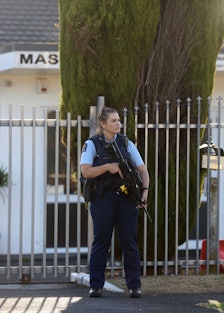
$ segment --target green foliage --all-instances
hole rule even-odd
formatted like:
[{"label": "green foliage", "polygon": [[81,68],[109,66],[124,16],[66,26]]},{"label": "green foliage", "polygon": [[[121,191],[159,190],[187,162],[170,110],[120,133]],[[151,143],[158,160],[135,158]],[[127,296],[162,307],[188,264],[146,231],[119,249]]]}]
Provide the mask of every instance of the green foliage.
[{"label": "green foliage", "polygon": [[118,108],[122,106],[132,107],[138,74],[141,67],[142,61],[146,59],[152,47],[156,34],[159,17],[160,1],[156,0],[131,1],[123,0],[119,1],[97,0],[93,1],[87,0],[60,0],[60,14],[61,20],[60,35],[60,51],[62,95],[61,112],[63,117],[69,110],[75,116],[81,112],[85,116],[89,111],[89,106],[95,104],[96,100],[99,95],[104,95],[108,105]]},{"label": "green foliage", "polygon": [[8,174],[6,170],[2,165],[0,168],[0,195],[3,199],[3,189],[8,186]]},{"label": "green foliage", "polygon": [[8,186],[8,174],[5,168],[4,169],[2,165],[0,168],[0,188],[3,188]]},{"label": "green foliage", "polygon": [[[185,86],[185,95],[190,94],[194,97],[201,96],[205,99],[212,94],[213,90],[215,67],[216,69],[216,61],[217,55],[223,43],[224,37],[224,25],[223,18],[224,8],[222,0],[213,2],[206,0],[202,2],[198,1],[194,2],[190,1],[189,4],[188,19],[189,23],[193,23],[196,24],[197,30],[196,42],[192,48],[191,55],[189,59],[189,65],[183,83]],[[207,108],[206,105],[202,108],[202,121],[207,120]],[[195,12],[199,18],[194,23],[193,21]]]}]

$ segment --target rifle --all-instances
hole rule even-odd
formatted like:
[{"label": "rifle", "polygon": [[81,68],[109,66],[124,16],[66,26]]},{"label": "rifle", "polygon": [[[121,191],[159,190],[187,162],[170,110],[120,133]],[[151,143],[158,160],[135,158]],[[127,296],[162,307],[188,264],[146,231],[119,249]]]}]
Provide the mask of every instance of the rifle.
[{"label": "rifle", "polygon": [[[124,194],[128,194],[136,206],[144,204],[141,200],[142,196],[142,180],[138,171],[136,167],[134,167],[132,163],[125,160],[115,140],[114,142],[109,143],[104,146],[104,149],[109,152],[112,156],[119,164],[120,169],[124,178],[124,183],[120,187],[120,191],[126,193]],[[144,206],[144,210],[146,214],[150,221],[152,221],[147,209]]]}]

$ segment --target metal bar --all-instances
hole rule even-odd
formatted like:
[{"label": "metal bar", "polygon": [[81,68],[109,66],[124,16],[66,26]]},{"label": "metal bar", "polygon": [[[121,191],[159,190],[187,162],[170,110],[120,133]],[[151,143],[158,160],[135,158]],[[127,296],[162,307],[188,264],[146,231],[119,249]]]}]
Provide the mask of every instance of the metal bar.
[{"label": "metal bar", "polygon": [[134,132],[135,136],[134,134],[135,141],[135,145],[138,146],[138,126],[137,128],[138,122],[138,113],[139,109],[136,105],[134,108]]},{"label": "metal bar", "polygon": [[[92,244],[93,240],[93,225],[92,218],[91,216],[89,206],[90,208],[90,203],[86,204],[88,205],[88,252],[87,263],[89,264],[91,249]],[[97,116],[96,112],[97,110],[95,106],[91,106],[90,109],[90,122],[89,135],[90,137],[94,135],[96,131],[96,122]]]},{"label": "metal bar", "polygon": [[217,188],[217,224],[216,228],[217,234],[217,247],[216,245],[217,257],[216,261],[217,263],[217,274],[221,273],[220,272],[220,230],[219,226],[220,214],[220,171],[220,166],[221,148],[220,150],[221,144],[221,130],[220,126],[221,122],[221,111],[222,97],[218,97],[218,140],[218,162],[217,181],[218,181]]},{"label": "metal bar", "polygon": [[207,125],[208,141],[208,157],[207,176],[207,235],[206,254],[206,261],[207,259],[206,268],[206,273],[209,274],[209,266],[210,256],[209,258],[210,252],[209,241],[210,235],[210,231],[209,227],[210,223],[210,207],[211,203],[210,198],[210,189],[211,179],[210,162],[210,158],[211,134],[211,97],[208,97],[208,121]]},{"label": "metal bar", "polygon": [[103,106],[105,106],[105,97],[103,96],[98,96],[97,99],[96,114],[96,119],[97,119],[102,110]]},{"label": "metal bar", "polygon": [[10,120],[9,127],[9,160],[8,158],[9,166],[8,186],[8,218],[7,245],[7,279],[10,279],[11,256],[11,228],[12,208],[12,147],[13,143],[12,138],[12,127],[11,123],[12,119],[12,106],[10,103],[9,108],[9,122]]},{"label": "metal bar", "polygon": [[200,222],[199,217],[199,213],[200,207],[199,209],[200,197],[200,170],[201,166],[200,159],[200,148],[199,150],[201,139],[201,130],[200,126],[201,118],[200,120],[201,114],[201,102],[202,98],[198,96],[197,101],[198,113],[197,118],[197,122],[198,126],[197,131],[197,179],[197,187],[196,194],[197,199],[196,204],[196,273],[198,276],[199,272],[199,222]]},{"label": "metal bar", "polygon": [[169,126],[170,102],[168,99],[166,102],[166,135],[165,133],[166,139],[165,158],[165,164],[166,168],[165,175],[165,227],[164,231],[165,239],[165,258],[164,256],[165,261],[164,270],[164,274],[167,275],[168,273],[168,236],[169,210],[169,200],[168,202],[169,196]]},{"label": "metal bar", "polygon": [[32,175],[31,179],[32,189],[31,211],[31,278],[35,277],[34,276],[33,267],[34,269],[34,254],[35,234],[35,190],[36,184],[35,186],[36,174],[35,168],[36,160],[36,148],[35,150],[36,144],[36,126],[35,122],[36,116],[36,109],[37,108],[33,107],[33,118],[32,137]]},{"label": "metal bar", "polygon": [[127,108],[124,108],[123,111],[124,120],[123,123],[123,134],[126,135],[127,133],[127,112],[128,112]]},{"label": "metal bar", "polygon": [[57,249],[58,247],[58,189],[59,169],[59,122],[59,110],[56,110],[56,118],[55,137],[55,195],[54,214],[54,271],[54,276],[57,277],[57,271],[58,259],[57,261],[58,255]]},{"label": "metal bar", "polygon": [[[160,122],[158,125],[159,130],[160,129],[166,129],[166,123],[161,124]],[[137,129],[143,129],[145,128],[145,124],[143,123],[138,123],[137,127],[139,128]],[[186,123],[182,124],[182,123],[179,125],[180,129],[186,129],[188,127]],[[176,124],[169,123],[169,129],[176,129]],[[191,124],[189,125],[190,129],[197,129],[197,124]],[[149,129],[155,129],[155,124],[149,123],[148,126]],[[211,123],[211,129],[213,128],[217,128],[217,123]],[[201,124],[201,128],[204,129],[208,128],[207,127],[207,124]],[[220,127],[223,128],[224,128],[224,124],[221,124]]]},{"label": "metal bar", "polygon": [[[13,127],[21,127],[21,119],[12,119],[11,121],[8,119],[0,119],[0,126],[9,126],[10,123],[12,126]],[[33,119],[28,119],[24,118],[23,122],[23,126],[26,127],[32,127],[34,122]],[[45,119],[36,119],[35,121],[36,127],[43,127],[45,123]],[[49,119],[47,120],[48,124],[48,127],[55,127],[57,122],[56,119]],[[58,123],[59,123],[59,127],[67,127],[67,120],[59,120]],[[89,120],[82,120],[82,126],[85,127],[90,127]],[[71,123],[72,127],[76,127],[77,125],[77,120],[72,120]]]},{"label": "metal bar", "polygon": [[189,267],[188,268],[189,254],[189,194],[190,174],[190,126],[189,128],[190,122],[190,111],[191,99],[189,98],[187,98],[187,126],[188,124],[187,131],[187,137],[186,148],[187,152],[186,157],[186,263],[185,274],[188,275]]},{"label": "metal bar", "polygon": [[23,253],[23,208],[24,188],[24,127],[23,123],[24,117],[24,107],[25,106],[21,105],[21,119],[20,138],[20,206],[19,231],[19,270],[20,268],[19,275],[20,280],[22,277],[22,265],[23,259],[22,261]]},{"label": "metal bar", "polygon": [[[8,119],[1,119],[0,122],[0,127],[3,126],[7,126],[11,123],[12,127],[20,127],[21,125],[21,120],[16,119],[12,119],[12,122]],[[32,120],[24,119],[23,127],[31,127],[33,126],[33,122]],[[45,119],[38,119],[34,122],[36,123],[36,127],[43,127],[45,123]],[[90,120],[82,120],[82,127],[84,127],[88,128],[92,127]],[[56,119],[49,119],[48,121],[47,119],[48,125],[48,127],[55,127],[56,123]],[[59,126],[62,127],[67,127],[67,120],[60,120],[59,122]],[[162,129],[166,129],[166,123],[158,123],[158,128]],[[145,124],[143,123],[138,123],[137,126],[138,129],[143,129],[145,128]],[[71,126],[73,127],[77,127],[77,120],[71,120]],[[155,124],[149,122],[148,127],[150,129],[155,129]],[[169,127],[170,129],[174,129],[176,128],[176,124],[169,123]],[[182,129],[186,129],[187,125],[182,123],[178,126]],[[197,129],[197,124],[190,124],[190,128],[193,129]],[[217,123],[211,123],[210,127],[213,128],[217,128]],[[201,124],[201,129],[203,129],[207,128],[207,124]],[[224,123],[220,123],[220,129],[224,128]]]},{"label": "metal bar", "polygon": [[156,102],[156,111],[155,122],[156,120],[155,126],[156,124],[155,131],[155,189],[154,191],[155,195],[154,218],[154,276],[158,275],[157,274],[157,270],[158,252],[157,246],[158,244],[158,239],[157,241],[158,235],[158,157],[159,137],[159,130],[157,126],[158,126],[159,122],[159,102]]},{"label": "metal bar", "polygon": [[[71,150],[70,148],[71,144],[71,113],[67,113],[67,136],[66,155],[66,207],[65,212],[66,210],[65,235],[65,246],[66,250],[65,257],[66,273],[66,277],[70,276],[69,275],[69,236],[70,226],[69,222],[70,218],[70,205],[69,201],[70,197],[70,162],[71,156],[70,158]],[[80,141],[78,139],[78,145]],[[78,193],[79,195],[79,191],[78,189]]]},{"label": "metal bar", "polygon": [[[143,239],[144,237],[143,250],[143,276],[146,276],[147,274],[147,236],[148,230],[147,232],[148,226],[148,218],[147,214],[148,213],[144,214],[144,234]],[[149,111],[149,106],[147,102],[144,106],[145,112],[145,142],[144,147],[145,145],[144,158],[145,165],[147,168],[148,162],[148,126],[147,128],[148,123]]]},{"label": "metal bar", "polygon": [[[80,253],[81,249],[81,200],[82,199],[78,198],[77,209],[77,271],[80,272],[81,264],[81,257]],[[78,145],[77,150],[77,170],[78,180],[81,175],[80,165],[81,155],[81,116],[78,116],[77,136],[77,141]],[[79,182],[78,186],[78,190],[77,191],[80,198],[81,192],[81,186]]]},{"label": "metal bar", "polygon": [[46,256],[47,236],[47,157],[48,137],[48,128],[47,117],[48,113],[46,108],[44,111],[44,118],[45,116],[44,122],[45,120],[44,127],[44,157],[43,176],[44,193],[43,210],[43,278],[46,278]]},{"label": "metal bar", "polygon": [[178,229],[179,221],[179,162],[180,162],[179,158],[180,150],[180,126],[179,128],[180,122],[180,104],[181,102],[179,98],[177,101],[177,119],[176,138],[176,194],[175,213],[176,211],[175,218],[175,275],[178,275],[178,235],[179,227]]}]

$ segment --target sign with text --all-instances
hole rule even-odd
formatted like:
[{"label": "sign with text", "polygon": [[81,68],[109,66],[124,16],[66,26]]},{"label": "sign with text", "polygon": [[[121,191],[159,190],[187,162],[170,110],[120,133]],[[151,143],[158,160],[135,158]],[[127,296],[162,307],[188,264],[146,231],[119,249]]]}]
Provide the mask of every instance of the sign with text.
[{"label": "sign with text", "polygon": [[3,54],[0,54],[0,71],[3,71],[11,69],[59,69],[59,52],[56,51],[52,52],[43,51],[37,52],[39,51],[28,51],[30,52],[22,51],[14,51],[16,52],[11,52]]}]

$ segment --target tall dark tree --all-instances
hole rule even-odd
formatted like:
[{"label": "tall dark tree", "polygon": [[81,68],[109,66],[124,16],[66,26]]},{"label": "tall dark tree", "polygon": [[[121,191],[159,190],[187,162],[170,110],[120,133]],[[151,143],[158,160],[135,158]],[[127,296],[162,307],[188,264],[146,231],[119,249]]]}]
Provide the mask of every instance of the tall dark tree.
[{"label": "tall dark tree", "polygon": [[[168,98],[171,102],[170,115],[170,122],[176,123],[176,98],[182,99],[181,110],[181,123],[186,122],[186,107],[185,99],[190,96],[192,100],[191,111],[191,123],[197,123],[197,107],[195,99],[200,95],[203,99],[201,110],[201,123],[207,123],[207,97],[212,94],[217,55],[223,43],[224,33],[224,22],[222,16],[224,12],[224,6],[222,1],[178,1],[168,0],[163,2],[157,36],[154,46],[146,62],[142,65],[143,79],[139,83],[135,99],[140,105],[145,101],[151,104],[150,109],[150,122],[154,122],[156,101],[160,102],[160,121],[165,123],[166,115],[166,107],[165,102]],[[175,184],[176,148],[176,134],[174,130],[170,132],[169,146],[169,225],[169,256],[174,255],[175,243],[175,214],[174,210],[176,202]],[[181,131],[180,140],[180,170],[179,217],[179,243],[186,241],[186,213],[187,165],[186,150],[187,144],[186,131]],[[194,223],[197,205],[196,200],[197,183],[195,174],[197,169],[197,131],[191,131],[190,164],[189,205],[189,227]],[[165,137],[165,131],[160,131],[159,144],[159,183],[160,188],[158,202],[159,212],[158,229],[163,230],[165,226],[165,211],[164,207],[165,199],[165,167],[160,165],[165,164],[164,146],[166,146]],[[149,160],[149,165],[152,183],[154,180],[154,162]],[[164,231],[159,231],[158,236],[158,243],[164,242]],[[164,248],[158,250],[159,259],[164,257]],[[150,140],[151,151],[154,151],[153,140]],[[153,238],[153,227],[150,227],[150,238]],[[201,184],[203,181],[203,176],[201,176]],[[153,244],[148,246],[153,249]],[[152,192],[152,202],[154,201]],[[151,139],[154,136],[152,132]]]},{"label": "tall dark tree", "polygon": [[156,0],[129,1],[125,0],[118,1],[112,0],[81,0],[62,0],[60,4],[60,58],[61,68],[62,102],[61,109],[63,118],[69,110],[75,116],[81,112],[87,116],[89,112],[89,106],[95,104],[97,96],[101,95],[105,96],[108,105],[112,105],[118,108],[124,105],[132,107],[137,81],[138,73],[142,65],[142,61],[146,59],[153,46],[156,36],[160,10],[160,1]]},{"label": "tall dark tree", "polygon": [[[224,33],[224,9],[223,0],[144,0],[140,1],[132,0],[59,0],[60,14],[60,53],[62,93],[61,110],[62,117],[66,116],[67,112],[71,112],[74,118],[82,112],[86,117],[89,111],[89,106],[95,104],[97,96],[104,95],[106,99],[106,103],[120,110],[125,105],[131,113],[133,105],[143,106],[146,101],[150,104],[150,122],[154,122],[156,101],[161,102],[160,121],[165,123],[165,100],[169,99],[173,103],[178,98],[185,99],[190,96],[194,100],[200,95],[203,99],[201,114],[201,119],[204,123],[207,118],[206,98],[212,93],[216,61],[217,55],[223,43]],[[180,191],[180,228],[179,239],[180,243],[186,238],[181,229],[185,229],[186,169],[186,145],[183,144],[180,153],[180,170],[181,174]],[[164,206],[165,174],[162,165],[159,171],[160,190],[159,211],[160,220],[159,225],[160,229],[164,229]],[[196,134],[192,133],[191,142],[191,172],[190,191],[194,191],[196,184],[194,174],[196,167]],[[170,186],[175,180],[175,154],[176,138],[173,134],[170,141]],[[169,255],[174,254],[174,224],[175,216],[170,213],[169,218],[170,236],[169,241]],[[153,140],[149,140],[151,152],[148,161],[152,184],[154,180],[153,158],[154,152]],[[190,197],[190,225],[193,223],[197,204],[195,195]],[[158,256],[160,260],[164,257],[164,235],[162,231],[158,238]],[[170,188],[169,197],[169,207],[175,207],[175,193]],[[181,121],[185,122],[186,108],[183,104],[181,108]],[[193,119],[197,118],[197,107],[192,105],[191,111]],[[165,142],[161,132],[159,152],[163,150]],[[159,153],[159,164],[164,164],[164,153]],[[149,247],[153,247],[153,233],[149,234]],[[171,111],[171,121],[175,119],[175,111]],[[181,139],[183,143],[187,140],[182,133]],[[154,204],[154,197],[152,192],[150,202]],[[196,193],[190,192],[191,196]]]}]

